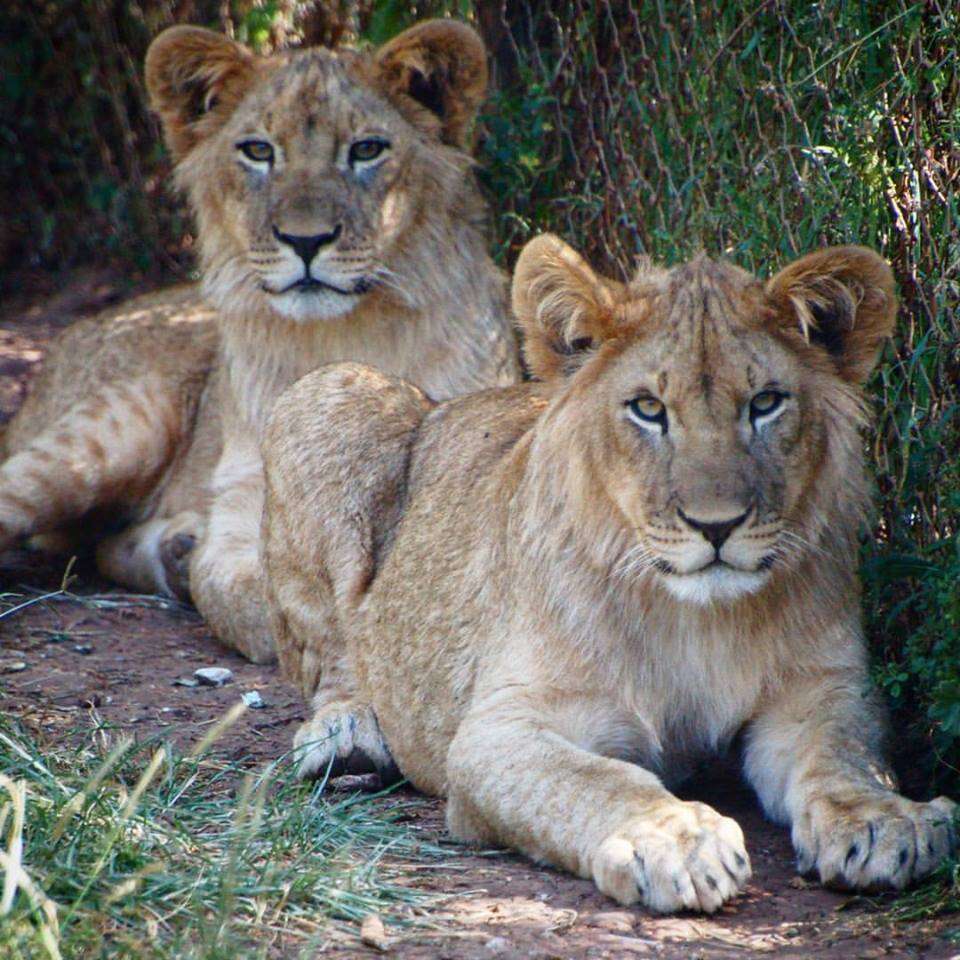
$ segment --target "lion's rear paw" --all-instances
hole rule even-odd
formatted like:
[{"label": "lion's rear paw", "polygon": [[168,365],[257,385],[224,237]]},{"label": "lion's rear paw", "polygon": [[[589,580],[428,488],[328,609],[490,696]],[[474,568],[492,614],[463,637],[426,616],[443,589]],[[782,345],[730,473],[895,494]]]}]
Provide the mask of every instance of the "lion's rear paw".
[{"label": "lion's rear paw", "polygon": [[162,541],[159,548],[159,554],[168,588],[179,599],[189,602],[190,596],[189,573],[191,555],[197,541],[196,537],[192,533],[180,532]]},{"label": "lion's rear paw", "polygon": [[156,548],[168,592],[177,598],[187,602],[191,601],[190,582],[190,570],[191,560],[198,541],[203,534],[205,527],[204,519],[198,514],[190,511],[185,511],[165,521]]},{"label": "lion's rear paw", "polygon": [[704,803],[671,801],[667,808],[642,818],[609,838],[602,844],[593,862],[593,876],[600,890],[625,905],[640,901],[654,912],[666,913],[686,909],[711,913],[742,892],[752,873],[741,829],[734,820],[722,816]]},{"label": "lion's rear paw", "polygon": [[865,795],[860,801],[821,799],[813,800],[794,825],[793,839],[798,855],[798,868],[802,874],[816,870],[822,883],[845,888],[865,890],[888,888],[900,889],[932,872],[942,860],[956,850],[954,820],[956,805],[944,796],[928,803],[917,803],[891,792]]},{"label": "lion's rear paw", "polygon": [[341,702],[323,708],[301,726],[294,738],[294,751],[298,766],[298,775],[304,779],[327,777],[332,778],[346,774],[378,773],[383,786],[401,779],[401,775],[384,740],[372,708],[351,702]]}]

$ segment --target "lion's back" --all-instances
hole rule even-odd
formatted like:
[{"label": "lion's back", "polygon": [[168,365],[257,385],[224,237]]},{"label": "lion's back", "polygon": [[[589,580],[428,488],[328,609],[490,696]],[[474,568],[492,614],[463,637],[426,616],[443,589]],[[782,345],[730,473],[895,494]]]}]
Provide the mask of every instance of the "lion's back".
[{"label": "lion's back", "polygon": [[384,734],[401,769],[421,790],[443,793],[446,753],[471,695],[477,661],[483,652],[469,639],[484,635],[483,624],[497,607],[497,583],[502,572],[496,550],[505,533],[503,504],[509,500],[509,488],[525,456],[526,439],[543,406],[535,384],[486,391],[439,405],[425,416],[412,449],[404,509],[392,547],[367,596],[355,641],[361,682],[371,696]]},{"label": "lion's back", "polygon": [[145,294],[73,324],[53,342],[23,404],[10,423],[4,437],[4,455],[15,453],[94,393],[114,385],[142,381],[151,377],[188,395],[198,396],[215,361],[218,340],[213,311],[204,303],[195,284],[184,284]]}]

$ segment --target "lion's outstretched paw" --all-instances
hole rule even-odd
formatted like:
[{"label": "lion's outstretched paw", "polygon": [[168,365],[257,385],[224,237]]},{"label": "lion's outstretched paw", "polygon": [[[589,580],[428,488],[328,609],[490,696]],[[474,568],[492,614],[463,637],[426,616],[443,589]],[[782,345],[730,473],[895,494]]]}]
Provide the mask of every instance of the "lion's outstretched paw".
[{"label": "lion's outstretched paw", "polygon": [[798,855],[798,868],[801,873],[816,872],[824,884],[862,890],[889,888],[900,889],[932,872],[942,860],[956,849],[954,818],[957,806],[943,796],[928,803],[918,803],[891,792],[877,792],[855,800],[823,798],[812,800],[793,826],[793,843]]},{"label": "lion's outstretched paw", "polygon": [[324,707],[300,727],[294,739],[294,752],[300,778],[309,779],[327,776],[331,778],[346,774],[378,773],[383,786],[401,779],[401,775],[384,740],[373,710],[368,706],[349,701],[344,701]]},{"label": "lion's outstretched paw", "polygon": [[641,902],[654,911],[664,913],[687,909],[711,913],[742,892],[752,873],[741,829],[734,820],[722,816],[705,804],[672,800],[662,808],[631,824],[607,839],[593,857],[592,870],[595,882],[600,890],[625,905]]}]

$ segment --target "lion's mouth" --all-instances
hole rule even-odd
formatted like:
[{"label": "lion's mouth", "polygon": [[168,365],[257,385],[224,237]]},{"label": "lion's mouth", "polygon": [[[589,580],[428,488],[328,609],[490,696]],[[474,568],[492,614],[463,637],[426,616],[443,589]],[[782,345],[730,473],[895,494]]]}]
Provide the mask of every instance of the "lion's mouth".
[{"label": "lion's mouth", "polygon": [[720,571],[728,571],[747,574],[768,572],[775,562],[775,556],[771,554],[763,557],[754,568],[750,569],[737,566],[717,557],[697,569],[685,572],[679,571],[671,564],[659,558],[654,561],[654,567],[661,573],[677,577],[692,576]]},{"label": "lion's mouth", "polygon": [[666,576],[661,580],[669,592],[678,600],[703,606],[716,602],[730,602],[761,590],[768,581],[768,574],[762,567],[746,570],[722,561],[713,561],[693,571]]},{"label": "lion's mouth", "polygon": [[292,292],[296,292],[303,295],[324,292],[332,292],[342,296],[359,296],[368,292],[374,284],[367,278],[359,278],[350,289],[345,289],[318,279],[308,274],[279,289],[273,289],[265,282],[261,285],[264,292],[274,296],[280,296]]}]

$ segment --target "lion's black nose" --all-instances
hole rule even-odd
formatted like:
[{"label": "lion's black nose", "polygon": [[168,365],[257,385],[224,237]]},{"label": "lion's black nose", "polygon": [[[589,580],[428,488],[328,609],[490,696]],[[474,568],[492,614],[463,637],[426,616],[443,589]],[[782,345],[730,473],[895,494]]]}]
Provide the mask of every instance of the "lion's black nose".
[{"label": "lion's black nose", "polygon": [[678,513],[680,517],[688,526],[701,533],[704,537],[718,552],[732,532],[746,520],[750,510],[744,512],[738,516],[722,521],[701,521],[686,514],[682,509],[678,508]]},{"label": "lion's black nose", "polygon": [[342,232],[342,225],[338,224],[332,231],[324,233],[308,236],[287,234],[280,231],[274,225],[273,232],[277,240],[291,247],[304,262],[308,269],[314,257],[321,248],[335,242]]}]

